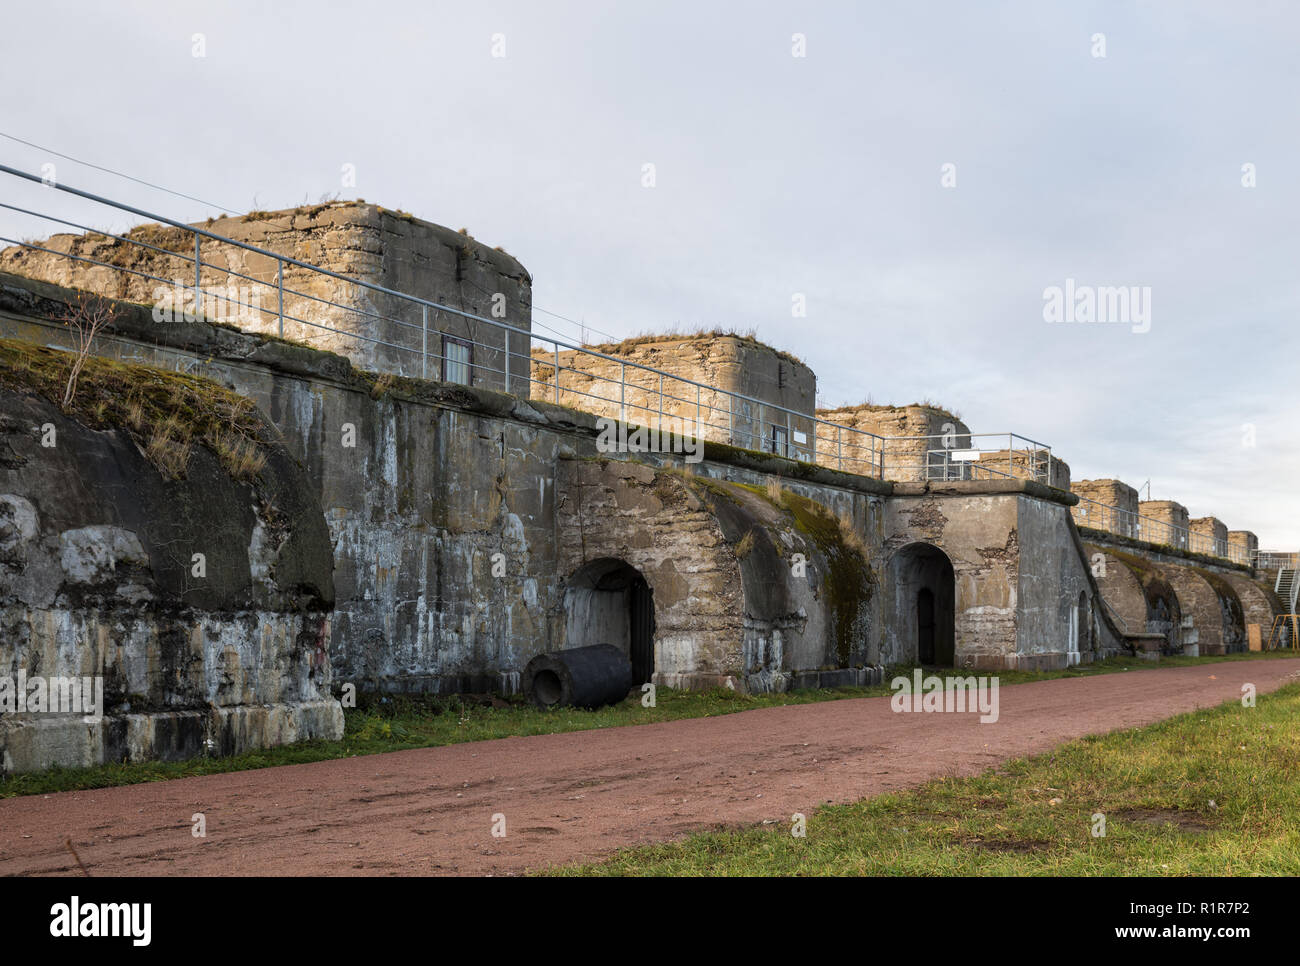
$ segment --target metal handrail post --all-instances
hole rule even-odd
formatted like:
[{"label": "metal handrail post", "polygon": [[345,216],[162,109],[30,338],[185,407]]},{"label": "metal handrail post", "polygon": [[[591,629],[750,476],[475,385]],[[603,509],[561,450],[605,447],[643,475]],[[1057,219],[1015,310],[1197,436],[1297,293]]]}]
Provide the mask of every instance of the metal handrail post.
[{"label": "metal handrail post", "polygon": [[283,261],[277,257],[277,278],[278,300],[278,337],[284,338],[284,306]]},{"label": "metal handrail post", "polygon": [[195,285],[194,283],[195,303],[195,316],[196,320],[202,319],[201,310],[202,303],[201,288],[201,268],[200,245],[200,235],[196,232],[194,236]]},{"label": "metal handrail post", "polygon": [[421,379],[427,379],[427,353],[428,331],[428,306],[422,306],[422,335],[421,356],[422,360],[421,375]]}]

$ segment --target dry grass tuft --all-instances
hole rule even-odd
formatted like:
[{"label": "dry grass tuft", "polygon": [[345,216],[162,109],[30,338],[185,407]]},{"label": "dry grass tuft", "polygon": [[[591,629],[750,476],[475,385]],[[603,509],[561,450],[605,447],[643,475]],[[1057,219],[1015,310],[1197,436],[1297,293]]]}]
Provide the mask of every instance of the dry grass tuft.
[{"label": "dry grass tuft", "polygon": [[[78,376],[77,392],[65,412],[94,429],[121,428],[134,440],[149,461],[168,479],[184,478],[194,444],[202,445],[215,454],[224,469],[233,479],[255,481],[265,464],[270,431],[253,402],[207,379],[154,367],[125,363],[89,356]],[[33,393],[60,404],[74,360],[73,353],[0,338],[0,386],[18,392]]]},{"label": "dry grass tuft", "polygon": [[766,494],[768,499],[774,504],[779,507],[784,506],[784,489],[780,477],[772,476],[768,476],[766,483]]},{"label": "dry grass tuft", "polygon": [[842,535],[843,543],[848,547],[866,556],[867,552],[866,545],[856,527],[849,511],[841,511],[837,518]]}]

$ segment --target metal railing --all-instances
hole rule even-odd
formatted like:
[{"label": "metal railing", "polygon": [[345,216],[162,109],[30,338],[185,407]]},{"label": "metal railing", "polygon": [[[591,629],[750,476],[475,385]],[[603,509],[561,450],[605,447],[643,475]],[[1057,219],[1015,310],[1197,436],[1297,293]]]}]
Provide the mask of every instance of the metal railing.
[{"label": "metal railing", "polygon": [[1251,554],[1246,548],[1209,535],[1143,516],[1136,512],[1100,503],[1081,496],[1073,511],[1076,524],[1155,544],[1162,544],[1195,553],[1218,557],[1250,566],[1256,566]]},{"label": "metal railing", "polygon": [[904,480],[958,481],[998,478],[1028,479],[1053,486],[1051,447],[1014,433],[948,433],[918,436],[893,436],[884,438],[883,471],[887,479]]},{"label": "metal railing", "polygon": [[[547,399],[634,422],[880,478],[882,437],[767,401],[606,354],[587,347],[350,276],[57,182],[49,188],[187,233],[193,241],[184,251],[1,201],[2,208],[141,249],[188,274],[167,276],[110,261],[57,250],[25,240],[0,236],[1,242],[79,263],[88,270],[107,269],[143,282],[155,282],[174,294],[169,301],[187,318],[221,319],[223,309],[234,307],[241,327],[320,345],[321,338],[364,368],[439,380],[464,375],[461,381],[498,388],[526,398]],[[356,297],[345,303],[290,285],[291,273],[311,283],[324,279],[353,291]],[[268,271],[242,271],[204,256],[205,249],[228,256],[230,250],[267,260]],[[39,176],[0,164],[0,172],[41,185]],[[468,327],[454,334],[440,323],[450,316]],[[383,312],[375,302],[390,300],[396,308]],[[358,323],[357,329],[339,328],[341,319]],[[340,339],[356,347],[354,352],[338,349]],[[226,285],[212,284],[213,273],[225,276]],[[604,367],[609,374],[592,372],[594,361]],[[263,295],[270,297],[275,308],[265,308]]]},{"label": "metal railing", "polygon": [[[907,478],[886,471],[886,446],[900,455],[899,472],[907,472],[906,454],[919,443],[944,437],[884,437],[734,391],[721,388],[465,310],[366,281],[60,183],[47,184],[36,175],[0,164],[1,173],[173,229],[179,237],[140,227],[119,235],[78,222],[2,201],[0,208],[112,241],[109,253],[99,258],[0,235],[0,242],[78,263],[88,276],[102,269],[120,274],[128,293],[159,311],[160,299],[187,320],[221,321],[232,312],[238,327],[341,352],[363,369],[488,386],[529,399],[544,399],[651,428],[739,446],[878,478]],[[947,437],[942,454],[923,454],[921,479],[979,478],[994,472],[993,464],[970,467],[993,449],[968,446],[972,438],[1006,439],[1007,475],[1051,481],[1050,448],[1010,433],[965,435],[966,450],[951,449]],[[148,254],[145,260],[122,258],[123,245]]]},{"label": "metal railing", "polygon": [[1258,569],[1269,571],[1288,569],[1295,569],[1300,567],[1300,553],[1268,550],[1257,550],[1253,552],[1254,560],[1254,566]]}]

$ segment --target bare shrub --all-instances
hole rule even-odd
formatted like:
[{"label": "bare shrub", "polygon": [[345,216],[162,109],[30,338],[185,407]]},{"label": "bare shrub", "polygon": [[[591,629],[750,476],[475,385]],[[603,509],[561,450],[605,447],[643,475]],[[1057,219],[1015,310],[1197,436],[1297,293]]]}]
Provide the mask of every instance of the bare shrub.
[{"label": "bare shrub", "polygon": [[77,382],[92,348],[94,340],[100,330],[114,321],[117,315],[109,302],[97,295],[80,292],[57,318],[71,330],[73,346],[73,362],[67,381],[62,401],[62,408],[67,411],[75,398]]}]

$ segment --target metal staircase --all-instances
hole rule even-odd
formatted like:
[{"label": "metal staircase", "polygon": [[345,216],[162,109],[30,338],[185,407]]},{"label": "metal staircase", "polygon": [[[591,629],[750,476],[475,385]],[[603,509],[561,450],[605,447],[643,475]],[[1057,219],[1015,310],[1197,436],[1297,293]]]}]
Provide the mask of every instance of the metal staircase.
[{"label": "metal staircase", "polygon": [[1286,609],[1286,613],[1292,614],[1296,613],[1297,596],[1300,592],[1300,570],[1293,568],[1280,568],[1275,583],[1275,591]]},{"label": "metal staircase", "polygon": [[[1279,568],[1274,589],[1282,604],[1284,615],[1296,615],[1297,596],[1300,595],[1300,568]],[[1270,644],[1275,632],[1280,638],[1289,637],[1289,641],[1278,640],[1282,646],[1296,647],[1296,620],[1287,621],[1283,620],[1280,627],[1275,627],[1274,632],[1270,634]]]}]

